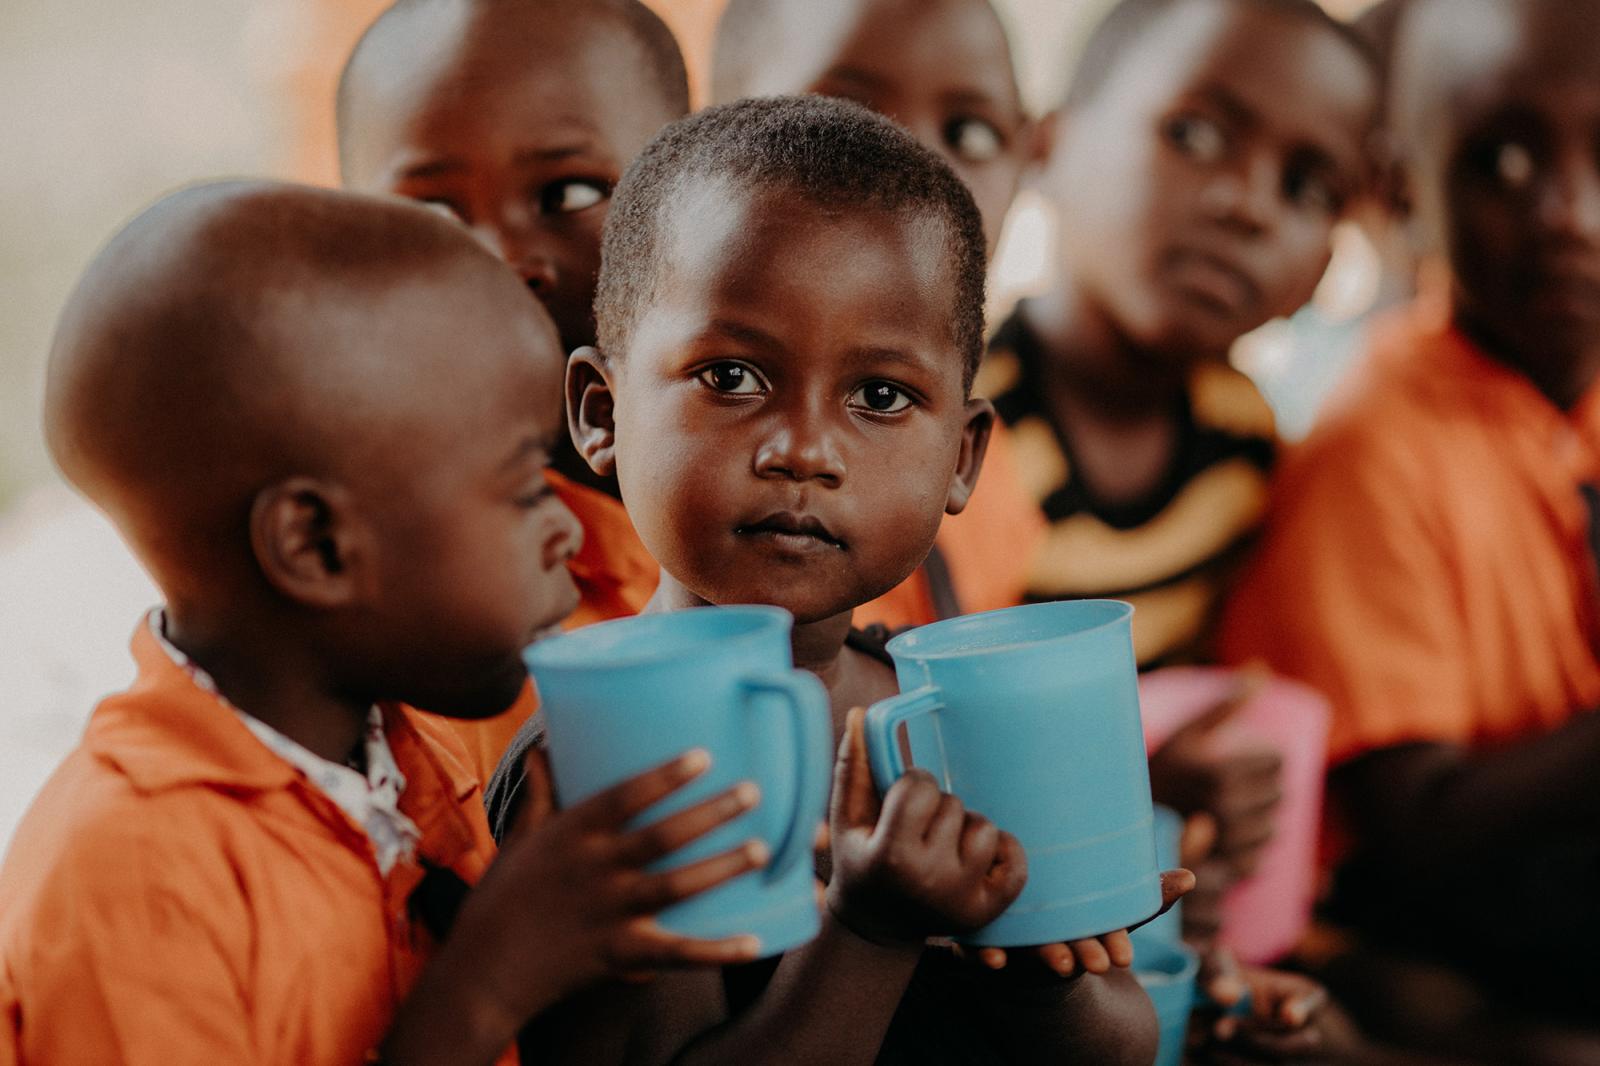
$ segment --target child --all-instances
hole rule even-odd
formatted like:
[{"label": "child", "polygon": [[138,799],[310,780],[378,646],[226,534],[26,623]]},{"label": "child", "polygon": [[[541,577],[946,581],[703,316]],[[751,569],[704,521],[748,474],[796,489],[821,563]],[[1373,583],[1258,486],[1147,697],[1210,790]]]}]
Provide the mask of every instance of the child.
[{"label": "child", "polygon": [[1492,999],[1576,1019],[1591,1035],[1600,1010],[1600,986],[1580,959],[1600,941],[1600,918],[1591,889],[1600,825],[1593,771],[1600,744],[1600,660],[1596,653],[1595,484],[1600,475],[1600,425],[1594,381],[1600,365],[1600,158],[1593,149],[1600,120],[1600,5],[1591,0],[1418,2],[1402,28],[1393,85],[1394,140],[1421,250],[1448,257],[1454,294],[1445,316],[1412,313],[1375,341],[1366,376],[1283,468],[1263,553],[1229,608],[1223,647],[1232,659],[1258,656],[1328,692],[1335,710],[1330,791],[1347,830],[1338,900],[1343,917],[1382,940],[1443,961],[1487,983]]},{"label": "child", "polygon": [[[843,751],[835,785],[828,923],[818,941],[759,970],[729,975],[730,1017],[702,1009],[684,1055],[718,1061],[734,1049],[791,1061],[860,1061],[920,1054],[1058,1054],[1071,1061],[1149,1061],[1150,1009],[1124,969],[1130,955],[1125,935],[1042,949],[1054,973],[948,975],[939,959],[922,957],[925,937],[973,928],[943,900],[961,881],[933,873],[950,859],[922,850],[895,812],[961,809],[919,772],[894,785],[880,806],[863,771],[859,706],[896,692],[894,673],[881,648],[851,633],[851,611],[906,578],[932,545],[942,515],[965,506],[981,462],[992,412],[967,392],[981,350],[985,244],[971,196],[947,167],[892,124],[851,104],[815,98],[770,98],[717,107],[667,128],[627,172],[608,220],[597,306],[601,345],[574,353],[569,372],[570,419],[580,453],[602,473],[615,474],[641,535],[664,569],[654,609],[750,602],[777,604],[795,615],[794,659],[826,682]],[[537,741],[526,728],[502,765],[502,802],[514,807],[517,751]],[[919,994],[900,1002],[915,974]]]},{"label": "child", "polygon": [[[1026,170],[1037,162],[1042,144],[1040,129],[1024,109],[1004,28],[988,0],[852,0],[819,4],[799,0],[731,0],[718,22],[713,57],[713,96],[719,102],[780,93],[813,93],[851,99],[895,120],[944,160],[969,188],[982,217],[988,256],[993,256],[1008,211]],[[1026,585],[1028,556],[1045,529],[1035,504],[1020,488],[1008,440],[1003,432],[992,435],[985,461],[987,470],[967,510],[946,519],[929,559],[907,581],[855,611],[857,624],[883,623],[893,630],[967,612],[1011,606],[1021,601]]]},{"label": "child", "polygon": [[[1310,0],[1123,0],[1093,32],[1069,85],[1039,185],[1056,206],[1062,229],[1056,282],[1045,295],[1025,301],[997,331],[977,385],[1012,432],[1020,468],[1051,530],[1031,561],[1029,598],[1110,597],[1135,603],[1134,648],[1144,669],[1206,657],[1221,595],[1262,519],[1274,445],[1270,412],[1249,381],[1225,363],[1232,342],[1270,319],[1294,311],[1310,297],[1329,260],[1331,229],[1364,186],[1365,148],[1377,106],[1377,71],[1361,43]],[[1198,873],[1208,899],[1253,869],[1273,831],[1281,760],[1268,749],[1219,758],[1212,736],[1229,713],[1224,705],[1169,740],[1151,759],[1156,799],[1187,814],[1202,813],[1216,820],[1216,861]],[[1186,926],[1202,943],[1215,933],[1215,914],[1196,900],[1186,910]]]},{"label": "child", "polygon": [[[674,38],[658,18],[636,0],[402,0],[379,16],[352,52],[340,81],[337,111],[342,180],[351,189],[395,194],[428,203],[458,222],[514,269],[555,318],[565,352],[594,343],[593,300],[602,226],[621,171],[660,127],[688,112],[688,82]],[[582,598],[569,626],[637,613],[654,590],[659,570],[640,544],[608,478],[596,477],[563,437],[556,450],[552,486],[584,525],[584,545],[570,564]],[[457,725],[480,775],[486,781],[516,730],[537,706],[530,690],[506,716]]]},{"label": "child", "polygon": [[51,358],[45,416],[51,448],[64,473],[115,521],[168,599],[134,634],[139,681],[99,706],[82,741],[33,803],[0,870],[0,1062],[361,1062],[489,1062],[504,1050],[522,1021],[599,977],[678,962],[723,963],[753,956],[754,944],[682,941],[650,924],[648,910],[750,870],[764,860],[756,843],[667,875],[645,875],[643,864],[754,804],[749,783],[636,834],[628,820],[705,768],[695,752],[553,818],[542,763],[531,761],[530,814],[496,860],[475,782],[444,730],[402,703],[464,718],[499,714],[526,684],[519,649],[569,610],[576,597],[563,563],[578,546],[577,524],[545,488],[542,469],[561,426],[552,414],[564,364],[548,319],[501,266],[453,227],[412,206],[286,186],[224,184],[182,191],[141,215],[99,255],[66,309]]}]

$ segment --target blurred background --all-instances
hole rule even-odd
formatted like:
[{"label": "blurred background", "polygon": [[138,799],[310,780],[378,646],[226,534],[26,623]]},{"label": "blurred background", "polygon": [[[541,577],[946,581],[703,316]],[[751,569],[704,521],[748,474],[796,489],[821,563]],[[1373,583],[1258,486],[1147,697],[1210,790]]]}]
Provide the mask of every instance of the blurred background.
[{"label": "blurred background", "polygon": [[[147,0],[138,4],[107,4],[98,0],[6,0],[0,7],[0,129],[9,129],[0,201],[10,205],[0,225],[0,545],[0,678],[7,694],[0,706],[0,848],[39,785],[75,741],[95,701],[132,678],[126,643],[133,624],[158,595],[106,522],[58,481],[45,452],[39,421],[46,358],[54,320],[78,274],[109,235],[155,197],[179,185],[209,177],[255,175],[334,184],[333,89],[343,58],[386,0]],[[1235,356],[1276,405],[1286,437],[1301,435],[1344,362],[1335,354],[1341,324],[1356,322],[1376,297],[1378,265],[1354,228],[1340,234],[1334,263],[1306,323],[1272,323],[1243,344]],[[1111,0],[995,0],[1008,23],[1026,99],[1041,113],[1056,100],[1076,49]],[[992,280],[996,303],[1005,304],[1042,282],[1054,236],[1047,209],[1025,195],[1013,211]],[[698,90],[705,73],[710,37],[722,0],[647,0],[677,33]],[[1308,328],[1319,330],[1318,362],[1306,366],[1297,337]],[[1332,12],[1349,18],[1367,6],[1369,0],[1324,0]]]}]

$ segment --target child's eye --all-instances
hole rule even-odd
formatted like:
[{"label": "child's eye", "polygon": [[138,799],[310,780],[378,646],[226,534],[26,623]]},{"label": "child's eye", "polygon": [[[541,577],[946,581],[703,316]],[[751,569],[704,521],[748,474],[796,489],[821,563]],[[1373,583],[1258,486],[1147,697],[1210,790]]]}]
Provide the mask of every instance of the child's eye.
[{"label": "child's eye", "polygon": [[944,128],[944,140],[955,155],[970,162],[988,162],[998,157],[1005,148],[1003,134],[992,124],[976,117],[964,117],[953,120]]},{"label": "child's eye", "polygon": [[546,484],[541,483],[541,485],[524,494],[518,496],[514,501],[517,506],[526,509],[534,509],[538,507],[554,495],[553,490]]},{"label": "child's eye", "polygon": [[879,414],[896,413],[909,407],[912,401],[909,395],[899,388],[887,382],[875,381],[858,388],[850,397],[850,404]]},{"label": "child's eye", "polygon": [[608,184],[591,179],[576,179],[552,183],[544,188],[541,194],[541,209],[547,213],[573,213],[585,210],[598,204],[608,197],[610,188]]},{"label": "child's eye", "polygon": [[761,383],[753,370],[741,364],[732,362],[724,362],[712,365],[700,373],[699,379],[715,391],[726,394],[752,395],[761,392]]},{"label": "child's eye", "polygon": [[1164,132],[1167,138],[1184,153],[1202,162],[1211,163],[1219,161],[1225,156],[1228,147],[1227,136],[1219,124],[1200,115],[1188,114],[1173,118],[1165,125]]},{"label": "child's eye", "polygon": [[1526,145],[1513,141],[1507,141],[1496,147],[1493,158],[1494,172],[1497,181],[1507,190],[1523,190],[1530,184],[1535,174],[1535,161],[1532,153]]},{"label": "child's eye", "polygon": [[1284,177],[1284,195],[1293,205],[1330,216],[1338,215],[1343,209],[1344,197],[1326,176],[1313,170],[1290,168]]}]

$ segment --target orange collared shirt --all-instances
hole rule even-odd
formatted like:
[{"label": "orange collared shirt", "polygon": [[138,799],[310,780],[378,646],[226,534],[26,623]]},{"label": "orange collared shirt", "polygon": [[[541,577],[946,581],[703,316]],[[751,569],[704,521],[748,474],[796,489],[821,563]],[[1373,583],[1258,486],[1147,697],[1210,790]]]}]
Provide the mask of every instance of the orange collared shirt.
[{"label": "orange collared shirt", "polygon": [[[958,515],[944,517],[935,545],[944,563],[960,613],[974,613],[1018,605],[1024,600],[1033,553],[1045,534],[1047,523],[1023,487],[1008,430],[996,421],[980,475],[967,507]],[[857,626],[882,624],[893,630],[926,624],[947,615],[938,605],[929,569],[925,565],[888,593],[856,609],[852,619]]]},{"label": "orange collared shirt", "polygon": [[[654,593],[659,581],[659,568],[640,540],[621,502],[603,492],[575,482],[549,470],[545,475],[558,496],[580,521],[584,536],[582,548],[567,564],[580,593],[579,608],[562,624],[569,629],[639,613]],[[540,704],[530,682],[511,709],[496,717],[474,721],[444,719],[467,748],[469,759],[480,781],[487,782],[521,724],[534,714]]]},{"label": "orange collared shirt", "polygon": [[1378,336],[1362,381],[1281,467],[1263,547],[1224,615],[1222,652],[1233,663],[1263,657],[1274,669],[1318,687],[1331,699],[1335,714],[1329,754],[1334,764],[1373,749],[1420,741],[1492,746],[1547,730],[1600,705],[1596,575],[1580,485],[1600,479],[1600,388],[1592,389],[1572,411],[1561,412],[1523,376],[1487,355],[1460,333],[1415,310],[1392,320]]},{"label": "orange collared shirt", "polygon": [[131,643],[139,674],[132,688],[99,704],[80,743],[48,781],[19,826],[0,871],[0,1064],[152,1063],[167,1066],[264,1063],[358,1063],[370,1057],[436,944],[408,912],[408,899],[424,875],[420,859],[474,884],[495,855],[476,782],[454,738],[427,717],[397,706],[383,707],[392,754],[407,783],[399,807],[421,830],[418,858],[402,858],[386,876],[380,874],[367,836],[334,802],[261,743],[219,698],[202,690],[142,623]]}]

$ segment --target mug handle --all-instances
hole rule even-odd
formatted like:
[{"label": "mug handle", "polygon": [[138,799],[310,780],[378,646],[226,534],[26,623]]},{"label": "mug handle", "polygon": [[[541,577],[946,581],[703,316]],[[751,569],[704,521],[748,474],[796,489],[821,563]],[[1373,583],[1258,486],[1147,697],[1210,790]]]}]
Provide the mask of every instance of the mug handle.
[{"label": "mug handle", "polygon": [[[875,703],[868,709],[865,723],[870,764],[875,784],[880,793],[885,793],[909,768],[902,756],[895,734],[899,724],[942,710],[944,706],[941,690],[936,686],[929,685]],[[947,776],[940,766],[941,787],[948,788]]]},{"label": "mug handle", "polygon": [[778,696],[788,704],[796,749],[796,807],[789,817],[787,833],[776,848],[765,874],[768,881],[781,879],[800,863],[810,863],[817,821],[826,810],[831,782],[831,724],[827,691],[813,675],[798,670],[747,677],[741,680],[747,707],[751,696],[762,694]]}]

